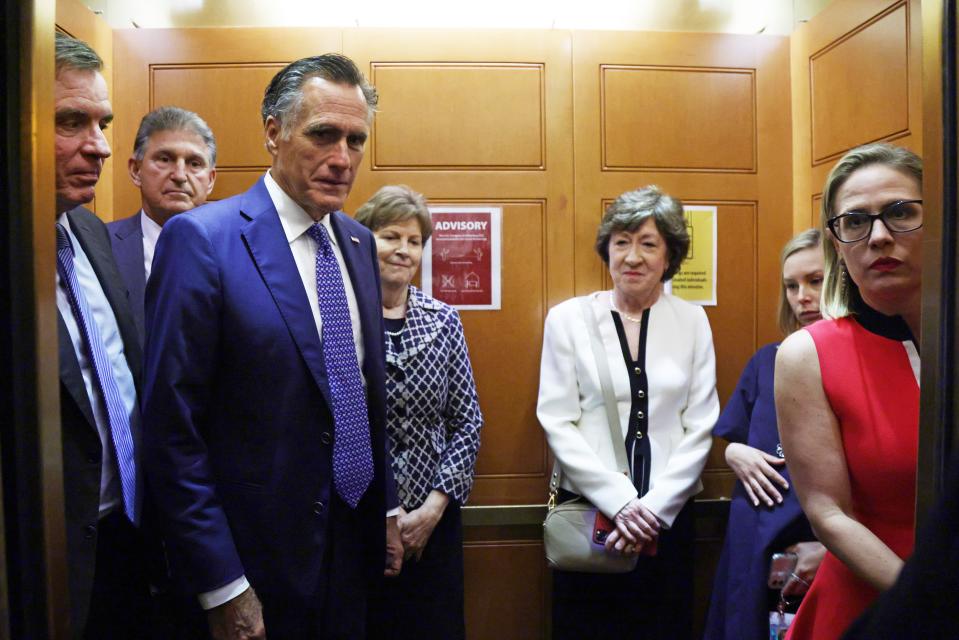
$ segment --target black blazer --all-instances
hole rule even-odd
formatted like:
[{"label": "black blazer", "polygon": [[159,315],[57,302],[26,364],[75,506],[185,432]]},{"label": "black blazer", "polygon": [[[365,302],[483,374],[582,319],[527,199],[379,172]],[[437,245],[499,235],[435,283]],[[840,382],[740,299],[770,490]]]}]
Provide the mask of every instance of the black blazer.
[{"label": "black blazer", "polygon": [[[72,628],[75,636],[79,636],[85,627],[95,569],[102,453],[100,439],[76,354],[62,317],[58,312],[61,421],[69,591],[71,604]],[[106,226],[91,212],[80,206],[67,213],[71,229],[91,263],[114,313],[124,345],[124,353],[139,392],[142,367],[142,353],[125,286],[115,263]],[[139,498],[143,496],[142,472],[139,458],[141,431],[134,424],[133,438],[137,461]]]}]

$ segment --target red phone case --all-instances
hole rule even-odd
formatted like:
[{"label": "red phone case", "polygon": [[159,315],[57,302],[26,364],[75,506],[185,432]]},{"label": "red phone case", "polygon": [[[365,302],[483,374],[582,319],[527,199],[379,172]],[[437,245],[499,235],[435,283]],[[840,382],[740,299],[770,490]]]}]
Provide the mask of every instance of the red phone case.
[{"label": "red phone case", "polygon": [[[615,528],[615,523],[601,512],[597,510],[593,530],[593,542],[598,545],[604,545],[607,537]],[[640,552],[641,556],[655,556],[657,553],[657,537],[650,542],[644,544]]]},{"label": "red phone case", "polygon": [[605,516],[601,511],[597,510],[593,528],[593,543],[600,545],[604,545],[607,537],[615,528],[615,525],[612,520]]}]

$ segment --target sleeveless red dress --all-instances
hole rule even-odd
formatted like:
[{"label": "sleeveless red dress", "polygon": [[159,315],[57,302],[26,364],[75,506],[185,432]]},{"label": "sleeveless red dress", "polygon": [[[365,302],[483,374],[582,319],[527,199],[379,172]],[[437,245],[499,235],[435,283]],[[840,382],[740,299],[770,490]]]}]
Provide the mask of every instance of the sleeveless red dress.
[{"label": "sleeveless red dress", "polygon": [[[915,527],[914,515],[919,413],[918,356],[908,329],[900,317],[891,318],[867,308],[855,317],[819,321],[805,329],[812,335],[818,354],[825,394],[838,420],[848,469],[855,517],[904,560],[912,553]],[[828,551],[786,637],[791,640],[828,640],[839,637],[879,594],[876,590],[858,577],[838,558]]]}]

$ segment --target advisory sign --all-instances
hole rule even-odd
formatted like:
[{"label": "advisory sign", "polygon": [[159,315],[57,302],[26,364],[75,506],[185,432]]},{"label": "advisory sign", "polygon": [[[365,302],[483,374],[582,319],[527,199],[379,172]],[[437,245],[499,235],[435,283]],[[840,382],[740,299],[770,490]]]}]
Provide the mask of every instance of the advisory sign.
[{"label": "advisory sign", "polygon": [[715,306],[717,302],[716,287],[717,265],[717,206],[690,205],[684,207],[686,225],[690,238],[690,246],[688,254],[679,271],[670,282],[671,293],[690,302],[706,306]]},{"label": "advisory sign", "polygon": [[422,265],[422,287],[424,292],[459,309],[474,310],[478,309],[497,310],[501,308],[501,227],[502,209],[498,207],[454,207],[430,206],[433,231]]}]

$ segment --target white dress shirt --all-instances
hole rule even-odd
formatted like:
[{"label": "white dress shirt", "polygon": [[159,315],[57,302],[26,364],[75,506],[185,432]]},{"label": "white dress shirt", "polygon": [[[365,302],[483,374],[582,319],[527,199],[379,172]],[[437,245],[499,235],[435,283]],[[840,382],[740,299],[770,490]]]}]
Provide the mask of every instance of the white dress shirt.
[{"label": "white dress shirt", "polygon": [[151,273],[153,258],[157,241],[162,229],[162,227],[153,220],[141,208],[140,217],[142,234],[145,277],[145,281],[148,281]]},{"label": "white dress shirt", "polygon": [[[306,232],[316,221],[281,188],[267,171],[264,180],[268,193],[277,212],[306,293],[315,322],[318,334],[322,341],[322,320],[319,307],[316,274],[317,243]],[[330,216],[326,215],[320,221],[326,228],[342,277],[351,319],[354,342],[361,377],[365,386],[366,382],[362,372],[364,357],[363,338],[357,301],[351,280],[330,221]],[[242,576],[236,580],[213,591],[198,595],[202,608],[210,609],[225,603],[243,593],[249,586],[247,578]],[[396,509],[387,513],[387,517],[399,513]],[[146,242],[146,231],[143,238]]]},{"label": "white dress shirt", "polygon": [[[300,274],[314,318],[319,336],[322,341],[322,319],[320,313],[317,290],[316,267],[317,244],[306,232],[316,221],[286,193],[281,189],[268,170],[265,177],[265,185],[277,211],[298,270]],[[342,277],[351,319],[352,329],[358,364],[362,375],[364,356],[362,329],[355,292],[331,223],[329,215],[325,215],[320,221],[326,228]]]},{"label": "white dress shirt", "polygon": [[[125,356],[123,340],[113,311],[90,261],[72,230],[67,215],[63,212],[56,221],[65,228],[74,252],[74,268],[79,286],[86,299],[101,339],[105,347],[124,407],[129,415],[131,430],[138,429],[139,417],[135,383]],[[99,514],[101,518],[115,509],[122,507],[122,497],[107,408],[97,386],[94,369],[69,300],[67,283],[63,282],[57,271],[56,280],[56,299],[58,310],[65,324],[77,357],[87,394],[92,406],[94,418],[101,442],[101,473]]]}]

